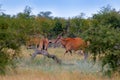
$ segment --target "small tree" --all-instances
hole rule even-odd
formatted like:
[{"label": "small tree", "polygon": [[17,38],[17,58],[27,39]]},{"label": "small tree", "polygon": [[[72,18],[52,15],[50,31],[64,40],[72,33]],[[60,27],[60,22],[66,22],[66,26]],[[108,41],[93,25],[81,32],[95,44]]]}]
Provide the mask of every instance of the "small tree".
[{"label": "small tree", "polygon": [[19,33],[16,33],[16,28],[12,27],[11,29],[10,25],[12,24],[10,17],[5,16],[7,17],[1,16],[0,19],[0,74],[5,74],[5,72],[7,68],[8,65],[10,65],[14,66],[13,62],[14,63],[13,59],[16,57],[17,57],[17,55],[19,54],[15,53],[11,56],[11,54],[9,54],[4,50],[7,49],[11,49],[17,51],[19,49],[21,42],[20,38],[19,37]]},{"label": "small tree", "polygon": [[53,13],[49,11],[47,11],[43,12],[43,11],[39,13],[38,16],[39,17],[52,18],[52,16],[49,16]]},{"label": "small tree", "polygon": [[102,26],[100,25],[96,27],[92,27],[83,33],[83,35],[85,39],[90,41],[90,45],[88,49],[89,49],[89,50],[93,56],[94,61],[95,61],[97,56],[100,55],[102,55],[102,67],[106,66],[104,65],[109,65],[110,69],[107,70],[110,72],[117,71],[120,67],[120,29],[116,29],[112,28],[109,26],[105,27],[107,26]]}]

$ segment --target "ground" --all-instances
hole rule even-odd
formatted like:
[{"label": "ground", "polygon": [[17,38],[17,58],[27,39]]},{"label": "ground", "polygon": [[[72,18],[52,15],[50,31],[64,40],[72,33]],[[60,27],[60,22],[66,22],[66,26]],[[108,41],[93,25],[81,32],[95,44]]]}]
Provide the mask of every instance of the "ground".
[{"label": "ground", "polygon": [[23,54],[22,58],[16,61],[17,63],[17,68],[15,70],[9,69],[6,75],[2,76],[0,76],[0,80],[119,80],[120,78],[120,76],[116,75],[113,75],[111,78],[103,75],[102,71],[101,73],[101,68],[100,63],[98,60],[95,64],[89,57],[87,60],[84,60],[82,55],[77,54],[77,52],[72,54],[72,57],[69,53],[64,56],[64,54],[65,50],[62,48],[49,48],[48,51],[50,54],[54,54],[55,55],[60,59],[62,60],[62,64],[59,64],[57,63],[53,60],[49,58],[45,57],[41,55],[39,55],[33,60],[31,60],[30,55],[31,54],[35,51],[33,50],[27,50],[23,45],[21,48],[22,51],[20,52]]}]

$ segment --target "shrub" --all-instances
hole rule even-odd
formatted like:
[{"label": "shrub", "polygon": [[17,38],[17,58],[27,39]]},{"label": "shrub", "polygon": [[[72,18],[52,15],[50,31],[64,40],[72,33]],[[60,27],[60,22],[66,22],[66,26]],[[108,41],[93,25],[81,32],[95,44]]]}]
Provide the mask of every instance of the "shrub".
[{"label": "shrub", "polygon": [[118,70],[118,69],[120,65],[120,30],[119,28],[115,29],[108,26],[99,26],[95,27],[92,27],[85,31],[82,35],[85,39],[90,41],[90,45],[88,49],[94,57],[93,58],[95,62],[97,56],[100,55],[102,55],[102,67],[106,66],[104,65],[109,65],[110,69],[109,72],[115,71]]}]

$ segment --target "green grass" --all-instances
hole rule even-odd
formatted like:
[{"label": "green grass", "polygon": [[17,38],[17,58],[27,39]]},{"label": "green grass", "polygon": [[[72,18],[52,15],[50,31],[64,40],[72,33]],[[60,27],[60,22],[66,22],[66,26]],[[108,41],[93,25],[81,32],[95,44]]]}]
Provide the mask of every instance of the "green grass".
[{"label": "green grass", "polygon": [[24,48],[21,49],[24,51],[25,51],[27,52],[23,54],[26,55],[21,59],[19,61],[18,67],[23,69],[40,70],[49,72],[50,71],[52,72],[57,71],[59,72],[63,70],[64,71],[76,71],[84,73],[98,73],[96,72],[100,71],[101,68],[99,64],[101,63],[97,63],[95,64],[91,61],[93,60],[84,60],[82,55],[78,55],[77,53],[73,53],[72,55],[72,57],[69,53],[64,56],[64,54],[65,50],[62,48],[49,48],[48,51],[50,54],[54,54],[59,58],[62,60],[62,64],[58,64],[53,60],[49,58],[45,57],[42,55],[37,55],[35,59],[34,60],[30,60],[30,58],[29,54],[31,54],[35,51],[29,50],[23,50]]},{"label": "green grass", "polygon": [[[109,80],[110,78],[103,77],[100,71],[101,69],[101,67],[100,62],[96,62],[94,65],[94,62],[89,58],[86,60],[84,60],[82,55],[78,55],[77,53],[73,53],[73,55],[67,54],[64,56],[65,49],[61,48],[49,48],[48,51],[50,54],[54,54],[55,55],[60,59],[62,60],[62,64],[59,64],[57,63],[53,60],[49,58],[45,57],[42,55],[40,55],[36,56],[34,60],[31,60],[31,58],[30,54],[31,54],[35,51],[31,50],[27,50],[23,45],[21,48],[21,50],[22,58],[17,60],[17,68],[15,73],[11,74],[10,73],[5,76],[0,76],[0,80]],[[115,75],[115,76],[112,77],[111,80],[119,80],[120,77]],[[12,72],[12,70],[11,70],[7,72]]]}]

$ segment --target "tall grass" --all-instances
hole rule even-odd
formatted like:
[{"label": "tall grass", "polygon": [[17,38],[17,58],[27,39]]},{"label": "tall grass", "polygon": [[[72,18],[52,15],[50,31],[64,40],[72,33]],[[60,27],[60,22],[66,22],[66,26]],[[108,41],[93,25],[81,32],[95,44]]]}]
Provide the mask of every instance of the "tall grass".
[{"label": "tall grass", "polygon": [[[0,80],[109,80],[110,78],[103,77],[101,74],[100,69],[101,71],[100,62],[95,63],[95,64],[89,59],[85,61],[83,58],[83,56],[76,54],[78,53],[73,53],[73,55],[67,54],[64,57],[64,52],[66,51],[62,48],[49,48],[48,51],[50,54],[54,54],[62,60],[62,64],[61,65],[56,63],[55,61],[49,58],[45,57],[41,55],[35,56],[37,57],[33,60],[32,61],[29,54],[33,53],[35,51],[31,50],[26,50],[25,47],[21,47],[21,52],[23,55],[23,57],[17,61],[17,72],[12,74],[8,74],[5,76],[0,76]],[[120,77],[118,76],[116,77],[111,78],[111,80],[119,80]]]}]

